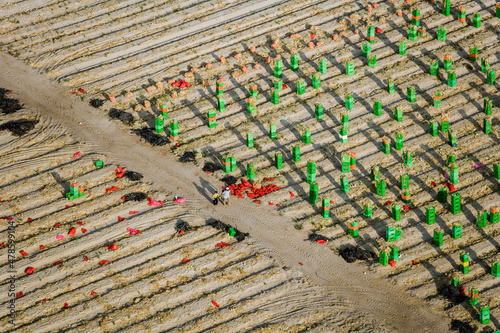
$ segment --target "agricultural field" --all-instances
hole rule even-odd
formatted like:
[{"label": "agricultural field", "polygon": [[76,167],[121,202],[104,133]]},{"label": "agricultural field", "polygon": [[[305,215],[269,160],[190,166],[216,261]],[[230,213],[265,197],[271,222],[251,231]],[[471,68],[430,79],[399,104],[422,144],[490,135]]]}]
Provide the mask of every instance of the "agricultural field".
[{"label": "agricultural field", "polygon": [[[110,157],[92,150],[92,146],[75,140],[63,128],[46,117],[25,109],[5,115],[7,122],[2,124],[0,161],[1,211],[0,243],[2,276],[7,272],[17,271],[16,279],[2,278],[0,289],[2,296],[14,291],[17,315],[14,326],[10,324],[9,297],[1,297],[0,323],[3,332],[52,332],[56,331],[93,332],[184,331],[268,331],[285,330],[297,332],[317,328],[345,331],[384,330],[375,320],[365,321],[347,312],[335,295],[318,287],[302,272],[282,265],[251,239],[240,233],[231,238],[221,221],[208,218],[200,211],[196,199],[182,206],[171,201],[172,194],[159,192],[151,185],[142,181],[142,175],[125,168],[121,179],[119,166],[111,161]],[[71,201],[64,198],[75,181],[84,189],[84,196]],[[9,233],[15,235],[15,262],[8,261]],[[105,161],[104,167],[95,166],[95,161]]]},{"label": "agricultural field", "polygon": [[[67,292],[75,318],[69,327],[54,314],[19,300],[26,314],[18,329],[39,325],[45,330],[154,330],[155,319],[173,324],[163,330],[205,331],[240,331],[289,326],[291,331],[310,330],[324,322],[341,331],[383,330],[374,318],[385,310],[374,300],[392,291],[402,297],[387,305],[386,326],[399,303],[409,307],[410,299],[419,299],[415,314],[429,308],[429,322],[440,316],[451,322],[451,330],[492,332],[500,329],[500,280],[492,275],[492,267],[500,260],[499,185],[499,84],[493,79],[500,66],[500,6],[494,1],[452,1],[450,15],[443,15],[443,1],[189,1],[37,1],[7,1],[1,3],[0,50],[28,65],[31,73],[57,83],[63,97],[55,94],[45,101],[67,111],[27,112],[40,119],[32,133],[15,140],[4,132],[1,204],[23,224],[29,216],[35,220],[20,228],[26,249],[47,240],[54,243],[58,230],[49,227],[60,220],[67,228],[77,221],[92,221],[93,235],[109,228],[101,237],[75,236],[63,265],[51,267],[60,249],[40,262],[51,282],[27,281],[39,298],[48,293],[61,303]],[[374,294],[357,317],[334,305],[349,273],[362,273],[385,288]],[[149,182],[130,182],[114,177],[115,164],[96,170],[92,155],[109,145],[109,158],[136,166],[151,163],[144,173]],[[207,182],[241,185],[241,177],[252,183],[231,198],[233,207],[207,209],[211,195],[202,191]],[[64,180],[78,179],[90,192],[81,208],[62,209],[61,183],[51,172],[61,173]],[[220,250],[211,243],[229,242],[231,237],[206,225],[206,221],[224,216],[236,223],[251,238]],[[313,304],[321,297],[309,291],[319,286],[331,297],[322,316],[305,304],[296,323],[283,309],[294,311],[287,289]],[[86,312],[94,309],[85,303],[87,288],[105,290],[111,284],[97,321],[90,321]],[[153,209],[144,201],[133,205],[119,201],[128,190],[154,193],[168,204]],[[96,256],[109,255],[122,278],[116,280],[116,271],[79,262],[82,250]],[[136,227],[151,228],[152,233],[129,237],[115,219],[130,210],[146,212],[126,218]],[[137,300],[142,306],[157,296],[159,314],[149,306],[143,315],[135,310],[135,296],[123,286],[131,280],[139,293],[152,293]],[[360,303],[348,309],[360,309],[365,292],[355,281],[367,281],[362,275],[349,285],[346,299]],[[241,306],[247,298],[270,305],[269,314],[279,319],[274,323],[253,310],[257,305]],[[169,203],[179,190],[197,199],[183,207]],[[321,282],[317,269],[333,263],[346,270],[343,275],[328,267],[328,282]],[[229,312],[222,315],[209,303],[220,292]],[[389,245],[398,249],[389,266],[378,261]],[[174,227],[180,219],[197,227],[180,237]],[[478,304],[471,304],[458,286],[479,291]],[[129,152],[148,151],[151,157],[128,157],[126,152],[111,147],[119,143]],[[386,229],[394,224],[401,232],[401,238],[388,242]],[[470,256],[469,273],[461,273],[460,257],[464,250]],[[110,253],[102,245],[116,239],[124,248]],[[268,278],[279,291],[268,297],[262,284]],[[355,264],[341,260],[350,249],[361,256]],[[342,171],[346,152],[357,158],[352,167]],[[479,312],[489,305],[490,322],[481,325]],[[168,176],[155,175],[155,168],[177,178],[165,192]],[[17,160],[25,168],[16,179],[10,170]],[[224,172],[227,155],[237,160],[233,171]],[[254,281],[257,298],[251,288],[238,292],[246,280]],[[89,145],[82,157],[71,158],[81,145]],[[436,220],[427,222],[428,207],[435,207]],[[166,290],[178,292],[179,300],[174,305]],[[294,258],[292,254],[305,255],[313,267]],[[116,184],[120,189],[103,196],[104,189]],[[282,154],[283,168],[276,168],[276,154]],[[484,225],[478,222],[485,209],[489,215]],[[101,130],[94,138],[89,133],[91,125]],[[309,190],[317,184],[319,190],[315,200]],[[400,329],[407,317],[387,329]],[[314,185],[307,183],[314,163]],[[180,265],[179,261],[187,257],[199,259]],[[324,217],[323,202],[329,207],[329,217]],[[385,181],[385,194],[380,192],[380,180]],[[162,273],[161,264],[170,265],[168,272]],[[245,275],[238,273],[246,259]],[[70,140],[67,130],[80,138]],[[306,90],[299,94],[301,79]],[[69,315],[58,307],[61,318]],[[408,185],[400,184],[407,173]],[[83,274],[94,281],[79,280]],[[460,281],[451,287],[452,276]],[[284,270],[292,261],[295,268]],[[189,160],[182,164],[172,158]]]}]

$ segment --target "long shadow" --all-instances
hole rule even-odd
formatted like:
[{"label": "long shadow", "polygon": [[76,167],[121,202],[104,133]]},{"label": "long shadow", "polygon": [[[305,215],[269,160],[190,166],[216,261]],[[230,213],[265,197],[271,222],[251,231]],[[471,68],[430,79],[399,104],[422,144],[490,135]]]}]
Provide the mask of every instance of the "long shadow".
[{"label": "long shadow", "polygon": [[194,182],[193,183],[200,194],[201,194],[210,201],[212,200],[211,194],[212,195],[217,189],[217,188],[207,181],[201,177],[199,177],[200,182],[202,185],[201,187],[199,186]]},{"label": "long shadow", "polygon": [[[90,236],[102,229],[107,229],[119,224],[121,222],[114,222],[116,223],[109,224],[98,230],[92,231],[84,235],[78,237],[78,238],[89,237],[94,237]],[[103,247],[102,245],[96,245],[95,247],[86,249],[86,254]],[[72,259],[81,258],[81,253],[71,257],[64,258],[65,261],[68,261]],[[52,265],[44,267],[36,269],[42,271],[51,269],[54,266]],[[62,248],[66,247],[66,242],[55,246],[50,249],[61,247]],[[210,235],[204,239],[198,240],[195,242],[201,242],[217,235]],[[35,258],[38,256],[42,256],[41,252],[33,254],[29,258]],[[42,289],[47,286],[45,285],[37,288],[29,291],[32,293],[40,289]],[[144,215],[147,213],[140,213],[131,217],[137,219],[142,215]],[[142,230],[148,230],[157,227],[157,225],[153,225],[148,228]],[[159,243],[165,243],[171,240],[171,238],[167,238],[169,239],[164,240]],[[127,268],[127,270],[138,266],[141,264],[137,264],[137,265]],[[147,251],[149,248],[145,248],[138,252]],[[72,273],[68,273],[67,277],[75,275]],[[123,238],[119,238],[113,240],[117,242]],[[97,213],[101,213],[106,210],[104,209]],[[100,279],[91,283],[94,283],[103,279],[103,278]],[[86,217],[94,215],[98,215],[93,213]],[[180,249],[177,249],[170,252],[178,251]],[[121,259],[127,260],[123,256]],[[73,221],[70,225],[77,221]],[[153,210],[159,209],[158,207]],[[127,235],[123,237],[128,237]],[[70,291],[65,292],[69,293]],[[148,213],[152,211],[150,210]]]},{"label": "long shadow", "polygon": [[[261,292],[257,292],[245,297],[238,301],[238,303],[241,303],[249,301],[260,295],[263,292],[269,292],[282,286],[291,280],[287,280],[282,282],[275,286],[269,287]],[[199,320],[204,319],[205,315],[202,315],[195,317],[183,324],[173,327],[168,330],[173,330],[175,329],[183,331],[183,327]],[[199,332],[210,332],[222,325],[226,324],[232,321],[234,319],[229,319],[222,322],[217,323]],[[266,322],[258,325],[246,331],[245,333],[254,331],[266,326]],[[253,309],[241,314],[242,315],[251,315],[258,311],[257,309]],[[220,308],[221,309],[230,309],[231,305],[227,305]],[[242,280],[245,281],[245,279]]]},{"label": "long shadow", "polygon": [[55,172],[51,172],[51,174],[55,180],[63,189],[62,196],[65,197],[65,194],[70,192],[70,184],[69,182],[62,179],[58,173],[54,171]]},{"label": "long shadow", "polygon": [[[237,264],[245,261],[253,257],[255,255],[251,255],[245,258],[234,260],[227,263],[218,269],[222,270],[228,268]],[[162,288],[151,293],[149,297],[159,294],[172,289],[169,285]],[[99,313],[89,319],[80,321],[78,326],[82,325],[89,321],[94,320],[104,315],[106,312],[104,313]],[[192,260],[202,258],[207,256],[213,253],[219,251],[216,249],[203,254],[191,259]],[[194,279],[198,279],[209,275],[213,273],[213,271],[208,272],[197,275]],[[118,311],[130,306],[130,303],[126,303],[113,310]],[[29,325],[42,319],[44,317],[38,317],[29,323],[20,326],[19,328]],[[188,284],[192,282],[192,280],[187,280],[175,286],[177,288]],[[71,306],[70,308],[75,307],[92,300],[92,297],[77,304]],[[174,269],[181,266],[183,264],[179,263],[170,267],[170,269]],[[113,291],[115,289],[110,289],[100,295],[105,295]],[[265,268],[260,271],[252,274],[251,275],[266,271],[270,268]],[[142,282],[142,278],[132,282],[132,284]],[[127,269],[129,269],[140,266],[138,264],[134,266]],[[120,272],[117,272],[112,275],[120,274]],[[221,287],[217,289],[218,291],[224,287]],[[175,307],[175,309],[183,304]],[[164,310],[160,311],[164,313]]]},{"label": "long shadow", "polygon": [[[150,73],[147,75],[150,76],[152,74]],[[460,29],[459,28],[459,30],[460,30]],[[450,31],[450,33],[451,33],[451,32]],[[153,74],[154,74],[154,73],[153,72]]]},{"label": "long shadow", "polygon": [[[148,34],[135,39],[136,43],[142,40],[146,40],[160,33],[164,33],[165,31],[177,28],[178,24],[175,25],[163,30],[151,32]],[[184,35],[180,37],[175,38],[174,40],[163,43],[161,45],[167,45],[187,39],[190,37],[195,36],[210,29],[210,26],[205,29],[197,33],[192,33],[188,35]],[[129,30],[134,27],[141,26],[149,21],[150,22],[154,21],[150,18],[147,22],[134,23],[129,26],[113,31],[113,33],[117,33]],[[192,22],[209,17],[215,13],[207,13],[200,17],[194,18],[189,21],[183,21],[182,24],[186,25],[191,22]],[[76,45],[82,44],[90,41],[95,41],[103,37],[101,35],[73,44]],[[242,4],[235,4],[216,11],[222,11],[227,10],[232,8],[236,8]],[[122,44],[116,45],[106,49],[105,50],[110,50],[117,47],[123,46],[128,41],[124,41]],[[82,58],[82,56],[78,56],[67,61],[62,64],[65,65],[70,61],[74,61]],[[87,54],[89,57],[100,52],[103,52],[104,50],[98,50]],[[166,13],[163,17],[159,17],[155,19],[166,18],[170,13]],[[214,27],[220,26],[225,23],[221,23]],[[130,52],[127,56],[128,57],[132,56]],[[106,12],[101,15],[108,15]],[[138,55],[135,51],[133,55]],[[237,20],[242,18],[234,18]],[[51,52],[55,52],[58,50],[54,50]],[[111,62],[115,62],[118,60],[114,60]],[[57,37],[63,37],[62,35]],[[233,22],[234,20],[228,21]]]}]

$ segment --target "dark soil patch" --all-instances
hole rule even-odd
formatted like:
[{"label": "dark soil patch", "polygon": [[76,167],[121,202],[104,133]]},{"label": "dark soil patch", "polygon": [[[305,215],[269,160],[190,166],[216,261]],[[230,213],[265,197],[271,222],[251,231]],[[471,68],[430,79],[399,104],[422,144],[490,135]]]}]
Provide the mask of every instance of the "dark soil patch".
[{"label": "dark soil patch", "polygon": [[185,221],[178,221],[175,228],[176,228],[176,231],[179,232],[184,231],[184,232],[188,231],[192,229],[190,225]]},{"label": "dark soil patch", "polygon": [[481,332],[482,333],[494,333],[495,331],[495,329],[491,328],[493,327],[487,326],[483,328]]},{"label": "dark soil patch", "polygon": [[124,172],[124,177],[125,177],[132,181],[137,181],[143,178],[143,175],[140,173],[134,171],[130,171],[128,170]]},{"label": "dark soil patch", "polygon": [[122,197],[122,199],[124,202],[131,201],[141,201],[146,200],[148,196],[147,195],[146,193],[138,192],[134,192],[132,193],[126,194],[126,195]]},{"label": "dark soil patch", "polygon": [[342,247],[339,252],[340,256],[348,263],[352,263],[358,260],[369,261],[373,259],[375,257],[375,253],[371,251],[369,251],[358,246],[354,246],[349,244]]},{"label": "dark soil patch", "polygon": [[458,286],[457,287],[452,285],[447,285],[439,291],[439,295],[443,296],[446,300],[452,304],[453,306],[462,303],[468,298],[464,295],[462,295]]},{"label": "dark soil patch", "polygon": [[115,109],[111,109],[108,114],[111,118],[120,120],[123,123],[127,125],[132,125],[134,122],[134,118],[132,114],[128,112],[121,110]]},{"label": "dark soil patch", "polygon": [[144,140],[149,143],[153,146],[161,146],[165,145],[170,142],[167,138],[161,135],[154,132],[151,128],[147,127],[144,127],[140,129],[134,129],[133,132],[138,135]]},{"label": "dark soil patch", "polygon": [[4,113],[5,114],[11,114],[16,112],[20,110],[25,106],[21,105],[18,100],[10,98],[5,97],[9,92],[8,90],[4,88],[0,88],[0,112]]},{"label": "dark soil patch", "polygon": [[326,237],[322,235],[313,233],[311,233],[308,235],[308,239],[313,242],[316,242],[318,240],[323,240],[327,242],[328,242],[329,239]]},{"label": "dark soil patch", "polygon": [[249,234],[250,233],[245,233],[241,232],[238,230],[234,228],[236,232],[235,236],[234,236],[238,242],[243,241]]},{"label": "dark soil patch", "polygon": [[104,103],[104,101],[99,99],[94,99],[90,101],[90,105],[94,107],[94,108],[98,108],[102,106]]},{"label": "dark soil patch", "polygon": [[222,167],[220,165],[210,162],[206,162],[204,166],[203,167],[203,171],[208,171],[212,173],[218,170],[222,170]]},{"label": "dark soil patch", "polygon": [[222,179],[223,183],[224,181],[225,186],[229,186],[236,183],[239,180],[236,177],[228,175],[224,176]]},{"label": "dark soil patch", "polygon": [[6,130],[10,131],[13,135],[20,136],[24,135],[32,130],[38,122],[38,120],[17,119],[19,120],[13,120],[0,125],[0,130]]},{"label": "dark soil patch", "polygon": [[179,159],[180,162],[185,163],[191,162],[195,162],[196,151],[186,151]]},{"label": "dark soil patch", "polygon": [[476,328],[475,328],[468,323],[463,321],[457,320],[452,320],[451,323],[451,330],[456,331],[457,331],[460,333],[472,333],[476,332]]},{"label": "dark soil patch", "polygon": [[207,224],[212,227],[218,230],[225,231],[227,231],[231,226],[224,223],[218,220],[212,220],[214,221],[209,221]]},{"label": "dark soil patch", "polygon": [[226,232],[230,229],[228,228],[232,228],[234,229],[236,233],[234,237],[235,237],[238,242],[242,241],[249,235],[248,233],[244,233],[233,227],[218,220],[215,220],[207,222],[208,225],[218,230],[220,230]]}]

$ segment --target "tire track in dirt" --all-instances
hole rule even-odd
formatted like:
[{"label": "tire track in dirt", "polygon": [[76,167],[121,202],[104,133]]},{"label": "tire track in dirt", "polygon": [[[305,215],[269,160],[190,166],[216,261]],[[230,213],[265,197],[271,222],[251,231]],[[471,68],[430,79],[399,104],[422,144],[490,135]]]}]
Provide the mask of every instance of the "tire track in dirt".
[{"label": "tire track in dirt", "polygon": [[267,207],[263,207],[258,210],[249,209],[249,201],[234,201],[230,207],[219,207],[216,211],[207,198],[209,189],[203,184],[215,182],[213,178],[204,174],[193,165],[182,165],[169,156],[168,147],[158,148],[139,141],[138,137],[126,132],[126,127],[109,121],[97,110],[93,109],[73,96],[63,94],[60,88],[46,79],[38,76],[30,69],[17,60],[9,56],[0,54],[0,85],[18,92],[30,92],[18,96],[27,106],[51,118],[55,122],[60,123],[78,138],[92,143],[102,151],[119,161],[124,161],[127,166],[144,174],[146,180],[154,181],[155,185],[161,189],[206,203],[200,205],[207,215],[233,225],[250,235],[272,251],[273,255],[289,266],[297,267],[303,271],[316,283],[323,286],[342,299],[348,300],[356,304],[355,308],[364,310],[366,314],[375,316],[387,324],[399,330],[432,331],[446,332],[449,319],[443,315],[435,313],[424,307],[418,299],[413,299],[398,287],[386,285],[381,281],[364,274],[361,267],[348,264],[330,251],[325,251],[324,247],[304,241],[303,236],[292,228],[289,220],[276,214]]}]

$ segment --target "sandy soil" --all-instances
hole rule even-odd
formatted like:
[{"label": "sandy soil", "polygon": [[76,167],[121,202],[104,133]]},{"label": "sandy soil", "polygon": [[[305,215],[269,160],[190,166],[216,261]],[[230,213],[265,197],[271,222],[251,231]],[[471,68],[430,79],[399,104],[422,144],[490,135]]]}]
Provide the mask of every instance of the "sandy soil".
[{"label": "sandy soil", "polygon": [[132,170],[138,170],[156,187],[168,193],[181,195],[187,198],[192,206],[188,212],[208,218],[213,217],[235,226],[244,232],[248,232],[264,248],[283,265],[297,268],[315,283],[325,288],[320,290],[320,298],[323,290],[340,303],[355,311],[361,311],[383,320],[385,325],[400,330],[408,326],[422,327],[421,321],[424,317],[430,331],[433,326],[446,330],[446,319],[432,312],[422,306],[420,301],[405,294],[397,287],[391,287],[369,275],[365,275],[362,268],[350,265],[332,252],[303,240],[304,236],[294,230],[288,219],[268,209],[250,209],[251,202],[233,201],[230,207],[218,206],[215,210],[206,196],[218,185],[217,180],[201,172],[198,168],[179,164],[168,152],[168,148],[153,148],[138,140],[136,136],[129,134],[120,126],[104,118],[100,113],[74,98],[63,93],[57,87],[43,78],[35,76],[21,64],[8,56],[2,55],[2,85],[7,86],[15,91],[30,91],[30,94],[16,94],[28,109],[32,109],[69,129],[79,140],[90,143],[93,151],[111,156],[118,161],[124,161],[123,165]]}]

